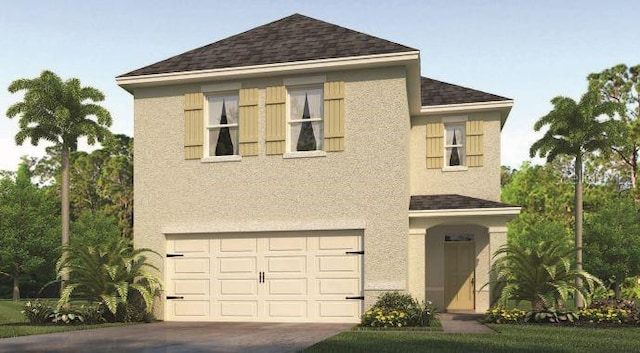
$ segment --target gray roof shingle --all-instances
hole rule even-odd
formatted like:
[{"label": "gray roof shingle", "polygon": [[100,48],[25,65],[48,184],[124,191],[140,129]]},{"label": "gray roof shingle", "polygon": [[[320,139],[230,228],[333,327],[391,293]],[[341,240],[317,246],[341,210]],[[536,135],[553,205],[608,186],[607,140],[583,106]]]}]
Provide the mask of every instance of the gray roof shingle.
[{"label": "gray roof shingle", "polygon": [[511,100],[512,99],[500,96],[472,89],[444,82],[424,77],[421,77],[421,102],[422,106],[431,106],[455,104]]},{"label": "gray roof shingle", "polygon": [[119,76],[121,77],[204,70],[311,60],[403,52],[417,50],[406,46],[299,14],[292,15],[227,38]]},{"label": "gray roof shingle", "polygon": [[455,194],[441,194],[437,195],[417,195],[411,196],[409,210],[439,210],[462,209],[493,208],[500,208],[519,207],[499,202],[498,202],[481,199]]}]

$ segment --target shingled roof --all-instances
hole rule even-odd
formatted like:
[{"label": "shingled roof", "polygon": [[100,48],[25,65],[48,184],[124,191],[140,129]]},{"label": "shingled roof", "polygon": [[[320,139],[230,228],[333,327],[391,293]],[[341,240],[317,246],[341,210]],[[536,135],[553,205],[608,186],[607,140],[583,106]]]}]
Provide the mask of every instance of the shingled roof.
[{"label": "shingled roof", "polygon": [[177,72],[183,72],[289,62],[404,52],[417,50],[406,46],[299,14],[289,16],[213,43],[127,73],[118,77],[136,76]]},{"label": "shingled roof", "polygon": [[500,96],[448,83],[424,77],[421,77],[421,102],[422,106],[431,106],[455,104],[485,102],[510,100],[512,99]]},{"label": "shingled roof", "polygon": [[419,195],[411,196],[409,209],[413,211],[426,210],[440,210],[463,209],[494,208],[504,208],[519,207],[513,205],[481,199],[455,194],[441,194],[437,195]]}]

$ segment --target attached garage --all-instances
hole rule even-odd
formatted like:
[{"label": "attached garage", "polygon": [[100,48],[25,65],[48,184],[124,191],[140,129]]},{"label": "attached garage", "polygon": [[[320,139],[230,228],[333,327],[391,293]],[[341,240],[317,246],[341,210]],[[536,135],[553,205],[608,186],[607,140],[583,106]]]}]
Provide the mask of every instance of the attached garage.
[{"label": "attached garage", "polygon": [[166,321],[250,321],[273,322],[358,322],[363,308],[363,262],[362,231],[308,231],[304,232],[282,232],[167,235],[166,282]]}]

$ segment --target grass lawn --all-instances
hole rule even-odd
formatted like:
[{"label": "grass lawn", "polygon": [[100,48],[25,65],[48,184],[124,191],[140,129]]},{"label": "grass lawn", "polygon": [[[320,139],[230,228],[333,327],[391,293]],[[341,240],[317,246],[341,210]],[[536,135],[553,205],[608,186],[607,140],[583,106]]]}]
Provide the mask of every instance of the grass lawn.
[{"label": "grass lawn", "polygon": [[447,334],[436,332],[419,333],[415,332],[400,333],[382,332],[345,332],[318,343],[303,352],[456,352],[545,352],[549,353],[570,352],[626,352],[639,351],[638,338],[640,334],[640,328],[622,328],[614,329],[562,327],[527,325],[491,325],[500,333],[492,334]]},{"label": "grass lawn", "polygon": [[21,312],[24,301],[18,302],[14,302],[10,300],[0,300],[0,338],[40,334],[58,332],[70,331],[117,326],[123,325],[120,323],[113,323],[94,325],[73,325],[65,326],[49,325],[35,326],[26,323]]}]

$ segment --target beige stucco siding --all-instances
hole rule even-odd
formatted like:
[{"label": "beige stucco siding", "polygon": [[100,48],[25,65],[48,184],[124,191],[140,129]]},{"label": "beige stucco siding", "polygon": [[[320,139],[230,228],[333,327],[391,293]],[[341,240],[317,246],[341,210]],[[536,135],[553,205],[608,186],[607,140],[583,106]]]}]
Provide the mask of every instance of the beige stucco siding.
[{"label": "beige stucco siding", "polygon": [[416,116],[412,117],[411,132],[411,195],[458,194],[490,200],[499,201],[500,197],[500,112],[459,114],[454,116],[465,116],[470,120],[480,120],[484,122],[483,147],[483,167],[470,167],[466,170],[454,171],[444,171],[440,169],[427,169],[426,162],[426,126],[428,122],[440,122],[443,118],[451,115]]},{"label": "beige stucco siding", "polygon": [[[201,90],[199,84],[135,90],[135,191],[136,195],[135,246],[149,248],[165,254],[165,232],[235,232],[269,230],[340,229],[357,228],[364,229],[364,287],[366,291],[406,288],[409,184],[409,139],[410,121],[406,88],[405,70],[400,67],[382,69],[327,73],[327,81],[345,81],[345,150],[341,152],[328,152],[326,157],[284,159],[282,155],[265,155],[264,139],[265,114],[264,110],[265,88],[270,85],[282,85],[282,77],[263,80],[241,81],[243,88],[259,87],[259,156],[243,157],[239,162],[208,163],[184,159],[184,93]],[[155,264],[162,268],[162,260],[158,259]]]}]

